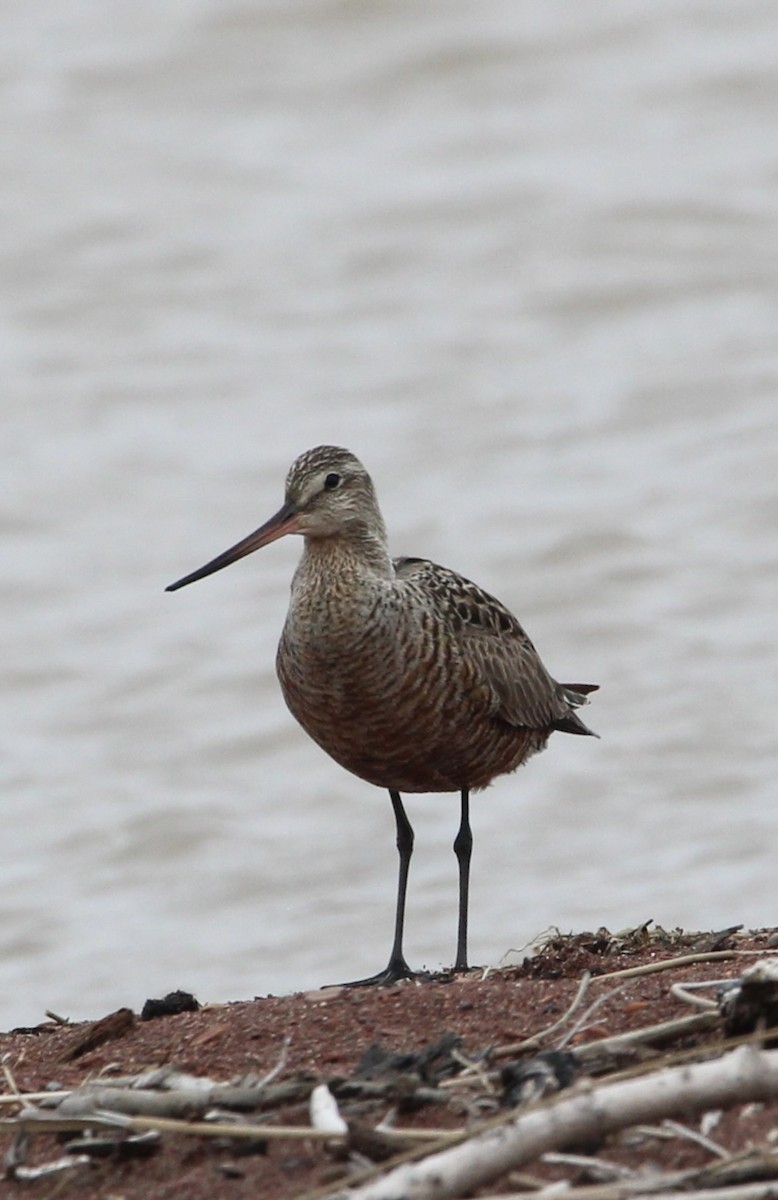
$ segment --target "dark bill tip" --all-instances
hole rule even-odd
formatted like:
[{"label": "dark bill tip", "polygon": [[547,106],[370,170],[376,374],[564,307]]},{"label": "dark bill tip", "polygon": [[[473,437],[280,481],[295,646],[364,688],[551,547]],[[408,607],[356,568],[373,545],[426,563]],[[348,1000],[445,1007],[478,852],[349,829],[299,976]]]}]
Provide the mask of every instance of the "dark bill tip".
[{"label": "dark bill tip", "polygon": [[272,517],[258,529],[200,568],[165,587],[165,592],[173,592],[220,570],[250,553],[287,534],[298,532],[298,522],[297,515],[292,505],[287,503]]}]

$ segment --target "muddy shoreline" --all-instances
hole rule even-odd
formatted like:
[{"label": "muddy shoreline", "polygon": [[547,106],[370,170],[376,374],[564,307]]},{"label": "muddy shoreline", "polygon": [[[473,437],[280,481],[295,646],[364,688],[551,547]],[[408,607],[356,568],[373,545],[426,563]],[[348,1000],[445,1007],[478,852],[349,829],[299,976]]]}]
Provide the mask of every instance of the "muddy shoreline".
[{"label": "muddy shoreline", "polygon": [[[593,1081],[664,1063],[679,1055],[708,1060],[726,1052],[729,1030],[719,1009],[699,1007],[719,994],[716,986],[684,990],[684,986],[740,977],[753,963],[771,960],[777,939],[774,930],[692,933],[658,930],[650,924],[615,936],[607,931],[552,937],[517,966],[422,978],[382,988],[338,988],[210,1006],[145,1019],[128,1009],[76,1025],[54,1021],[0,1035],[6,1075],[2,1111],[6,1171],[0,1196],[76,1196],[94,1200],[263,1196],[268,1200],[339,1193],[350,1182],[374,1172],[399,1153],[422,1155],[439,1139],[478,1128],[532,1102],[533,1087],[562,1091],[586,1077]],[[539,1160],[494,1183],[487,1192],[532,1190],[553,1179],[566,1179],[571,1186],[671,1169],[692,1171],[756,1146],[768,1153],[776,1109],[770,1104],[735,1107],[718,1119],[707,1148],[696,1117],[686,1133],[614,1137],[569,1160]],[[98,1086],[100,1101],[129,1105],[129,1125],[110,1127],[73,1116],[73,1128],[47,1132],[44,1123],[67,1110],[61,1096],[70,1091],[70,1111],[88,1112]],[[311,1092],[323,1084],[347,1133],[326,1138],[323,1131],[311,1132]],[[160,1127],[133,1108],[140,1090],[147,1105],[163,1116]],[[19,1115],[37,1108],[33,1133],[19,1133]],[[549,1078],[539,1086],[533,1065],[540,1060]],[[219,1135],[204,1128],[216,1111]],[[650,1033],[662,1023],[674,1023],[666,1033]],[[230,1121],[242,1126],[240,1134],[229,1136]],[[189,1124],[162,1128],[166,1119]],[[770,1011],[754,1022],[772,1023]]]}]

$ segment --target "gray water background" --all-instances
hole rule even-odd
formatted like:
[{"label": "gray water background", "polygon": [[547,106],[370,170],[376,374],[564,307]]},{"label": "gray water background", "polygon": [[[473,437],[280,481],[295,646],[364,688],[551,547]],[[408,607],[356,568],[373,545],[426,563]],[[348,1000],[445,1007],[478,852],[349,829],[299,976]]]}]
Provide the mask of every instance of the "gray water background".
[{"label": "gray water background", "polygon": [[[517,611],[553,674],[603,685],[586,715],[602,741],[555,736],[545,755],[475,798],[471,958],[493,964],[549,926],[618,928],[648,919],[695,928],[778,923],[775,872],[778,678],[778,17],[773,0],[656,0],[374,4],[336,0],[141,0],[128,6],[46,0],[3,4],[0,40],[0,532],[3,568],[0,584],[0,1027],[40,1020],[46,1006],[78,1019],[181,986],[212,1002],[315,986],[379,969],[388,951],[396,876],[389,798],[337,768],[296,726],[281,700],[272,665],[299,543],[291,538],[184,592],[164,596],[163,586],[246,534],[279,507],[287,465],[301,450],[325,440],[350,446],[374,475],[395,552],[429,556],[477,580]],[[408,958],[431,967],[451,962],[454,946],[456,797],[411,798],[417,841],[409,905]]]}]

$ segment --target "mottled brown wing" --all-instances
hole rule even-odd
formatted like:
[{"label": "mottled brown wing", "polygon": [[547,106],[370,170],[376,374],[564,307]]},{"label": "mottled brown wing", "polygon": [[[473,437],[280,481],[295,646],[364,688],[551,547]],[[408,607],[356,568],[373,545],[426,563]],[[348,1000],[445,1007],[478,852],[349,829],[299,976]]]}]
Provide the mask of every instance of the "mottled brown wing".
[{"label": "mottled brown wing", "polygon": [[493,692],[495,713],[510,724],[518,727],[540,729],[552,727],[556,722],[569,716],[572,708],[560,693],[559,685],[548,674],[530,640],[518,621],[503,604],[475,584],[454,572],[423,559],[400,558],[393,560],[397,576],[434,597],[436,611],[445,622],[451,635],[460,642],[463,654],[472,661]]}]

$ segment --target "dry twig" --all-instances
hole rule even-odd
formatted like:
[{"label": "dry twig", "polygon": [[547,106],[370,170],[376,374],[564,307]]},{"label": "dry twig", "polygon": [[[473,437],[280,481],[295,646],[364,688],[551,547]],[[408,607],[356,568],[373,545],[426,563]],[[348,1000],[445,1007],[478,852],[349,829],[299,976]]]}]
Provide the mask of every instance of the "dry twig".
[{"label": "dry twig", "polygon": [[427,1157],[423,1162],[405,1165],[351,1193],[338,1193],[350,1200],[394,1200],[398,1195],[408,1200],[440,1200],[464,1196],[548,1151],[583,1140],[602,1137],[640,1121],[649,1121],[756,1100],[765,1101],[778,1097],[778,1052],[744,1047],[714,1061],[656,1071],[647,1077],[577,1089],[555,1098],[448,1149]]}]

